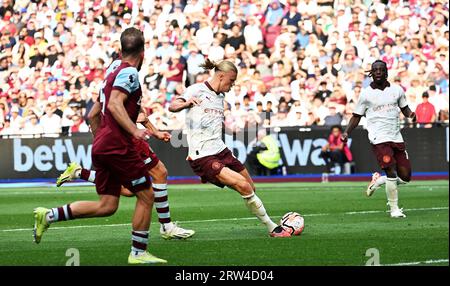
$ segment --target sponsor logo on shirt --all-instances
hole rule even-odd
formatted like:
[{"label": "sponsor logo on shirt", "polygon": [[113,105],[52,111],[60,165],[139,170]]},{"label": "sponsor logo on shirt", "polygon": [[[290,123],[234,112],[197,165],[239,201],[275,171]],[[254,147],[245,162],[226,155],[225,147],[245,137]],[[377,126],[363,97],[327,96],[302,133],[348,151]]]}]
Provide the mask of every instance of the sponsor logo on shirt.
[{"label": "sponsor logo on shirt", "polygon": [[221,110],[209,108],[205,108],[204,111],[206,113],[212,114],[215,115],[223,116],[224,114],[225,113]]},{"label": "sponsor logo on shirt", "polygon": [[391,111],[395,110],[396,112],[397,103],[388,103],[390,104],[385,104],[376,106],[371,109],[375,112],[384,111]]}]

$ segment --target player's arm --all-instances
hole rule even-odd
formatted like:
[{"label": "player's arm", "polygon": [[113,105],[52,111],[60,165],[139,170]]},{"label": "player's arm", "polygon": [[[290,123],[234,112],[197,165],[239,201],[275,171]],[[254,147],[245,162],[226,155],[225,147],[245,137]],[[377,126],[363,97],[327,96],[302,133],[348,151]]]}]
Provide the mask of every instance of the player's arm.
[{"label": "player's arm", "polygon": [[101,120],[101,103],[98,101],[96,101],[89,112],[87,117],[89,121],[89,123],[93,136],[95,136],[96,131],[98,128],[100,124]]},{"label": "player's arm", "polygon": [[399,95],[397,103],[402,113],[406,118],[410,118],[414,123],[416,120],[416,114],[409,108],[404,91],[401,87],[398,87],[399,91]]},{"label": "player's arm", "polygon": [[341,139],[345,145],[349,136],[354,129],[358,126],[362,116],[364,116],[369,106],[367,100],[366,102],[366,97],[365,90],[363,90],[363,91],[360,95],[359,99],[354,109],[353,114],[345,130],[341,135]]},{"label": "player's arm", "polygon": [[409,107],[410,106],[406,106],[402,108],[401,107],[401,111],[403,115],[407,118],[413,119],[412,120],[414,123],[416,120],[416,116],[415,112],[412,111]]},{"label": "player's arm", "polygon": [[345,130],[341,135],[341,140],[344,142],[346,142],[348,138],[351,133],[359,124],[362,115],[357,114],[353,113],[353,115],[348,124]]},{"label": "player's arm", "polygon": [[201,100],[195,97],[192,97],[187,100],[185,98],[179,97],[174,100],[171,103],[169,107],[169,111],[172,112],[178,112],[184,109],[190,108],[194,106],[195,105],[199,105],[201,102]]},{"label": "player's arm", "polygon": [[124,103],[129,95],[117,89],[113,89],[111,92],[110,99],[107,107],[110,112],[119,125],[126,131],[132,135],[137,139],[146,139],[149,134],[149,131],[145,129],[138,129],[135,123],[131,119],[128,114],[125,108]]},{"label": "player's arm", "polygon": [[150,131],[151,135],[160,140],[167,142],[171,139],[171,134],[167,132],[160,131],[151,123],[143,109],[141,109],[141,113],[139,115],[137,122],[138,123],[142,124],[146,129]]}]

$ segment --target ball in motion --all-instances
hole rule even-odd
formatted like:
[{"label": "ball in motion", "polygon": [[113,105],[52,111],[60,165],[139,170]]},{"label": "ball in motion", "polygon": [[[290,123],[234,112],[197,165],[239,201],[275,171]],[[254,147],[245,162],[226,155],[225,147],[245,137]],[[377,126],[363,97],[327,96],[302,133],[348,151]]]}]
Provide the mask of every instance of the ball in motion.
[{"label": "ball in motion", "polygon": [[289,212],[284,215],[283,216],[280,221],[280,225],[293,235],[300,235],[302,232],[304,228],[304,219],[299,213],[293,212]]}]

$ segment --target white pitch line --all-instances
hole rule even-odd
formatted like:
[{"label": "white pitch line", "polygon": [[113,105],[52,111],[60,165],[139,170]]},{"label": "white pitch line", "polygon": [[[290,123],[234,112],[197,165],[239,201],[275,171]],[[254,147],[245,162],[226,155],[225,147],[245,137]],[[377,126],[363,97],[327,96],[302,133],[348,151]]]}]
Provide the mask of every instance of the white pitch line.
[{"label": "white pitch line", "polygon": [[433,264],[448,263],[449,261],[449,259],[435,259],[437,260],[432,259],[431,260],[421,261],[411,262],[407,262],[391,264],[384,264],[380,266],[408,266],[424,264]]},{"label": "white pitch line", "polygon": [[[94,190],[71,190],[68,186],[63,189],[59,190],[39,191],[21,191],[13,190],[15,191],[3,190],[2,191],[0,187],[0,195],[24,195],[51,194],[60,193],[69,194],[73,194],[82,193],[80,194],[92,193],[96,194]],[[347,190],[360,190],[362,186],[355,184],[350,184],[348,185],[328,186],[324,185],[312,186],[301,186],[295,187],[299,190],[306,190],[310,189],[314,190],[319,189],[323,189],[324,192],[332,190],[346,189]],[[446,189],[449,187],[446,185],[436,185],[416,186],[410,185],[410,187],[427,190],[431,188],[440,189]],[[270,190],[272,187],[261,185],[263,186],[258,186],[258,189],[263,190]],[[292,188],[292,186],[277,186],[278,189],[288,189]],[[206,188],[199,190],[200,192],[211,191],[217,191],[213,189]],[[171,190],[178,190],[180,189],[176,184]],[[56,188],[56,185],[51,185],[47,186],[42,187]]]},{"label": "white pitch line", "polygon": [[[70,229],[86,228],[107,227],[111,227],[128,226],[132,224],[128,223],[123,223],[121,224],[111,224],[89,225],[74,226],[60,227],[53,227],[49,230]],[[179,222],[185,224],[194,223],[217,222],[226,221],[256,220],[257,217],[246,217],[242,218],[231,218],[217,219],[199,220],[181,221]],[[304,214],[303,216],[307,217],[320,216],[337,215],[341,214],[348,215],[369,214],[380,213],[384,213],[388,211],[360,211],[358,212],[331,213]],[[405,209],[405,211],[425,211],[448,210],[450,207],[432,207],[430,208],[421,208]],[[18,228],[14,229],[0,229],[0,232],[10,232],[31,231],[33,228]]]},{"label": "white pitch line", "polygon": [[[449,207],[432,207],[430,208],[419,208],[405,209],[405,211],[420,211],[437,210],[442,210],[449,209]],[[347,215],[366,214],[381,213],[388,212],[387,210],[385,211],[363,211],[349,212],[343,213]]]}]

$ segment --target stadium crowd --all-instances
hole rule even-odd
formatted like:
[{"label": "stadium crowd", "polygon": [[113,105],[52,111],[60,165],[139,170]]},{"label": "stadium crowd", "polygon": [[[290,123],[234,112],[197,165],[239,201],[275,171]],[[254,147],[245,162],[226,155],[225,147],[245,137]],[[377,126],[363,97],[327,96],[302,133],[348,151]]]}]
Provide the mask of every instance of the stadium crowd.
[{"label": "stadium crowd", "polygon": [[135,26],[143,30],[146,40],[145,60],[140,74],[143,93],[142,106],[148,112],[150,120],[160,129],[181,129],[184,124],[183,114],[173,114],[168,111],[170,101],[192,83],[205,81],[210,75],[198,67],[207,58],[216,61],[226,59],[234,61],[240,70],[234,88],[226,95],[225,122],[230,129],[239,130],[259,124],[265,126],[319,126],[346,125],[362,89],[370,83],[366,71],[375,59],[381,59],[389,64],[389,81],[402,85],[411,108],[416,111],[419,126],[430,127],[432,122],[448,122],[449,85],[449,11],[448,2],[443,0],[389,0],[284,0],[233,0],[229,1],[211,0],[96,0],[92,1],[58,0],[0,0],[0,135],[34,136],[38,134],[89,132],[86,115],[98,97],[107,66],[120,55],[120,34],[126,27]]}]

